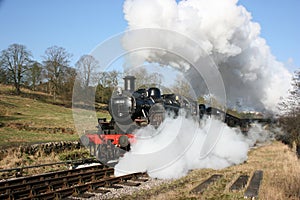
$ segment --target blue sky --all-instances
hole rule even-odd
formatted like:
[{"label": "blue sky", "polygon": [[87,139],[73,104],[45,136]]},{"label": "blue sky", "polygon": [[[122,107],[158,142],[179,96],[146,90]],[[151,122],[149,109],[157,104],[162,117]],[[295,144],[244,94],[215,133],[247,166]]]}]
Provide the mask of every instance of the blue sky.
[{"label": "blue sky", "polygon": [[[125,30],[127,25],[122,12],[123,1],[87,0],[89,1],[77,0],[0,0],[0,50],[6,49],[10,44],[15,43],[23,44],[32,52],[35,59],[41,61],[41,57],[49,46],[57,45],[66,48],[67,51],[73,55],[71,64],[74,64],[83,54],[87,54],[100,43],[108,38]],[[240,0],[239,4],[243,6],[252,13],[253,20],[261,24],[261,36],[266,39],[267,43],[270,47],[273,54],[279,61],[285,63],[290,72],[300,67],[300,27],[299,20],[300,0]],[[290,63],[291,59],[294,62]]]}]

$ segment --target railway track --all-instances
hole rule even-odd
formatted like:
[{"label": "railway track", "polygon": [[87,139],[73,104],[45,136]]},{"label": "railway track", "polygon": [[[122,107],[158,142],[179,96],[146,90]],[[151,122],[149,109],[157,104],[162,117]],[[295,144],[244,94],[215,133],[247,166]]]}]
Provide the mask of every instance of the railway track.
[{"label": "railway track", "polygon": [[50,163],[42,164],[38,165],[26,166],[13,168],[7,169],[0,169],[0,178],[1,176],[0,182],[2,178],[3,179],[8,179],[16,177],[21,177],[25,175],[27,173],[23,173],[27,170],[35,168],[49,167],[60,166],[64,166],[67,168],[68,168],[81,165],[94,163],[98,163],[102,164],[97,160],[92,158],[88,159],[78,160],[72,160],[60,162]]},{"label": "railway track", "polygon": [[86,167],[84,168],[60,171],[32,176],[13,179],[2,181],[0,183],[0,199],[10,199],[8,200],[17,199],[63,199],[72,196],[87,196],[86,192],[108,192],[104,190],[96,190],[100,187],[112,187],[116,184],[122,184],[130,186],[138,186],[140,182],[129,182],[129,180],[139,181],[140,177],[144,177],[146,173],[136,173],[118,177],[113,177],[114,169],[110,167],[102,165]]},{"label": "railway track", "polygon": [[[114,177],[114,168],[106,165],[95,165],[86,167],[41,174],[27,177],[16,178],[0,181],[0,199],[24,199],[63,199],[77,197],[88,198],[100,193],[101,196],[111,191],[110,188],[118,189],[126,186],[135,187],[148,180],[145,173],[134,173],[118,177]],[[261,181],[263,177],[263,171],[257,169],[251,177],[244,174],[239,175],[236,179],[232,181],[228,188],[231,192],[244,191],[244,198],[257,198]],[[201,196],[209,187],[224,176],[221,174],[213,174],[193,188],[190,192],[191,193]]]}]

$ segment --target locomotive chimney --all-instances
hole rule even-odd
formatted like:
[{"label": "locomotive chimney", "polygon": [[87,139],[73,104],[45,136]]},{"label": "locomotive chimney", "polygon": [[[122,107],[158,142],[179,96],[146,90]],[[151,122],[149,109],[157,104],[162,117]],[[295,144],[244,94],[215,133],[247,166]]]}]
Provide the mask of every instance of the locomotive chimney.
[{"label": "locomotive chimney", "polygon": [[124,79],[124,90],[131,92],[133,92],[135,89],[135,77],[133,76],[125,76]]}]

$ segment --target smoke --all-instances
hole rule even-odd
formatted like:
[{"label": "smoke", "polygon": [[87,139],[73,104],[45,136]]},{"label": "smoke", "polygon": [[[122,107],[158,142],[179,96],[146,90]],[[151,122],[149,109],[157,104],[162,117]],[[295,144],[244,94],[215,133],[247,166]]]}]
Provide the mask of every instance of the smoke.
[{"label": "smoke", "polygon": [[[266,42],[260,35],[260,25],[252,21],[251,14],[242,6],[237,4],[237,0],[189,0],[176,2],[175,0],[126,0],[124,4],[124,12],[128,25],[128,30],[135,30],[143,28],[150,28],[160,30],[170,30],[181,35],[173,37],[172,32],[162,31],[160,35],[150,30],[142,34],[132,31],[121,39],[124,49],[130,51],[141,44],[159,48],[150,48],[132,52],[127,55],[128,66],[141,66],[144,62],[156,63],[166,66],[171,66],[184,74],[191,85],[199,89],[203,89],[202,93],[209,93],[208,88],[215,84],[215,77],[198,77],[197,72],[191,63],[201,64],[195,67],[205,67],[211,58],[217,66],[219,70],[225,86],[228,106],[234,106],[237,101],[245,108],[251,108],[257,110],[275,111],[281,96],[285,96],[290,86],[291,75],[281,62],[277,61]],[[126,153],[115,167],[115,176],[135,172],[146,171],[151,177],[164,178],[177,178],[185,175],[189,170],[197,168],[207,168],[220,169],[246,161],[248,150],[258,142],[264,142],[270,139],[270,133],[266,131],[259,125],[253,125],[246,137],[238,128],[231,128],[219,120],[212,118],[205,119],[200,122],[180,116],[175,119],[167,118],[157,130],[150,126],[140,129],[135,133],[137,139],[130,152]],[[206,88],[201,86],[213,78]],[[203,49],[196,48],[195,43]]]},{"label": "smoke", "polygon": [[[213,0],[209,1],[205,0],[189,0],[176,2],[175,0],[126,0],[124,4],[124,10],[125,18],[128,23],[128,29],[132,30],[140,28],[160,28],[175,31],[188,37],[200,44],[204,51],[211,57],[218,67],[224,82],[229,106],[233,106],[237,101],[241,101],[242,106],[258,110],[264,110],[275,111],[281,96],[285,96],[290,86],[291,75],[281,62],[277,61],[266,42],[260,35],[260,25],[252,20],[251,14],[242,6],[237,4],[237,0]],[[136,43],[143,42],[146,44],[161,44],[162,48],[171,49],[183,49],[186,54],[182,56],[192,56],[196,61],[201,53],[192,48],[188,48],[186,41],[177,41],[165,35],[161,35],[160,37],[154,36],[150,33],[141,37],[129,36],[125,37],[123,41],[123,47],[128,49]],[[128,57],[131,65],[139,65],[146,61],[159,63],[163,65],[173,66],[174,68],[186,70],[189,69],[188,64],[178,57],[172,55],[166,54],[166,52],[154,50],[149,50],[132,53]]]},{"label": "smoke", "polygon": [[[205,168],[219,169],[244,162],[247,158],[248,149],[258,142],[264,142],[270,139],[270,134],[263,130],[261,126],[255,125],[249,131],[247,136],[241,133],[240,129],[229,127],[219,120],[212,118],[205,119],[200,123],[184,116],[180,116],[175,119],[167,117],[158,129],[148,126],[140,129],[135,133],[137,140],[132,146],[130,152],[126,153],[115,167],[115,175],[117,176],[135,172],[147,172],[152,177],[165,179],[178,178],[186,175],[190,169]],[[222,132],[216,140],[207,141],[207,139],[212,127]],[[203,148],[208,146],[212,147],[204,157]]]}]

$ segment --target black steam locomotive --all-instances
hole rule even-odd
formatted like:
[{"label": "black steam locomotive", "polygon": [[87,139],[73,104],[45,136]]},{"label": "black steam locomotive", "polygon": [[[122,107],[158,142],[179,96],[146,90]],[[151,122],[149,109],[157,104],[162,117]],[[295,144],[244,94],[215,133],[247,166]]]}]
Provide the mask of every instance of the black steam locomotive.
[{"label": "black steam locomotive", "polygon": [[124,79],[124,89],[119,88],[113,92],[109,104],[109,111],[112,117],[111,121],[107,123],[106,119],[100,118],[98,120],[98,129],[97,134],[93,133],[86,133],[81,138],[82,143],[90,148],[90,152],[103,162],[104,162],[118,158],[123,154],[130,149],[130,144],[135,142],[134,130],[150,124],[156,128],[162,123],[166,115],[178,116],[179,112],[183,111],[185,115],[199,120],[206,116],[215,116],[219,118],[230,126],[235,127],[239,126],[243,132],[247,132],[253,120],[247,119],[241,119],[227,113],[219,109],[210,107],[206,108],[203,104],[198,105],[197,102],[189,98],[175,94],[162,94],[159,88],[152,87],[148,89],[141,89],[135,90],[135,76],[126,76]]},{"label": "black steam locomotive", "polygon": [[174,94],[162,94],[159,88],[152,87],[148,89],[142,89],[134,90],[135,86],[135,77],[131,76],[127,76],[124,78],[125,84],[124,90],[120,89],[116,90],[112,95],[109,106],[110,113],[115,121],[119,126],[123,128],[123,131],[127,132],[127,129],[135,125],[139,126],[141,125],[150,124],[157,128],[161,123],[164,119],[166,113],[172,114],[175,116],[177,116],[180,109],[184,109],[187,115],[197,116],[199,112],[198,106],[196,101],[180,95]]},{"label": "black steam locomotive", "polygon": [[112,118],[109,122],[104,118],[98,118],[98,129],[97,133],[93,132],[85,132],[85,134],[81,136],[81,140],[84,145],[90,148],[90,152],[103,162],[119,157],[130,149],[130,144],[135,141],[134,130],[150,124],[156,128],[162,123],[167,114],[176,117],[183,109],[186,116],[190,116],[195,118],[199,118],[199,107],[196,101],[180,95],[174,94],[162,94],[159,88],[152,87],[148,89],[141,89],[135,90],[135,76],[126,76],[124,79],[124,89],[118,88],[112,94],[109,104],[109,111]]}]

